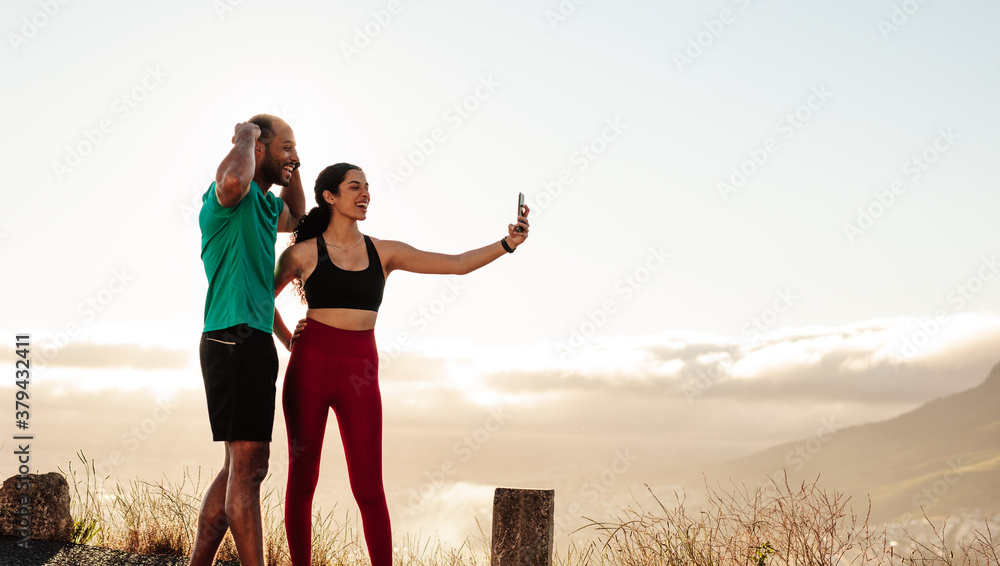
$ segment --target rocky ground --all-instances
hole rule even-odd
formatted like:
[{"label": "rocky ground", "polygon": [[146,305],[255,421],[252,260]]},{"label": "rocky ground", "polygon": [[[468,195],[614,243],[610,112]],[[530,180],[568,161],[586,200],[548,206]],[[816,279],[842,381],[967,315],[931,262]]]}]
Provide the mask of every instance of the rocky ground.
[{"label": "rocky ground", "polygon": [[[28,549],[17,546],[18,537],[0,536],[0,566],[187,566],[189,562],[187,557],[141,555],[86,545],[82,545],[66,542],[32,540]],[[228,562],[218,561],[215,566],[239,566],[238,562]]]}]

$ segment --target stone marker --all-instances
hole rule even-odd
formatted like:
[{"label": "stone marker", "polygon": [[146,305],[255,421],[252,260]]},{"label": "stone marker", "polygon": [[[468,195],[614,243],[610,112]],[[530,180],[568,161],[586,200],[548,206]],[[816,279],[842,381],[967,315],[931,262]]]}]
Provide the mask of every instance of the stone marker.
[{"label": "stone marker", "polygon": [[494,498],[492,536],[491,566],[551,566],[552,559],[554,526],[554,490],[496,488]]},{"label": "stone marker", "polygon": [[70,499],[68,483],[62,474],[55,472],[45,474],[31,474],[13,476],[4,481],[0,491],[0,535],[11,535],[21,537],[29,536],[34,539],[68,541],[72,539],[73,523],[70,513]]}]

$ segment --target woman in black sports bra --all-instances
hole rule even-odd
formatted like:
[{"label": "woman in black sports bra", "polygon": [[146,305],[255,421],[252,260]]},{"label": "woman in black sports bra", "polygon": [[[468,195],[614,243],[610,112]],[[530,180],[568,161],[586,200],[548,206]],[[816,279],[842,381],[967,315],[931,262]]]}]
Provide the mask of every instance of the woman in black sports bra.
[{"label": "woman in black sports bra", "polygon": [[286,492],[285,527],[293,566],[309,566],[311,559],[311,506],[318,478],[323,437],[329,410],[334,409],[344,446],[351,487],[360,509],[370,559],[373,566],[392,566],[391,530],[382,479],[382,425],[381,398],[377,379],[378,357],[373,331],[388,274],[395,270],[434,274],[464,274],[479,268],[516,249],[528,237],[527,206],[519,213],[518,226],[508,225],[508,233],[501,241],[456,255],[420,251],[402,242],[374,239],[360,233],[358,222],[365,219],[370,198],[365,173],[357,166],[341,163],[323,169],[315,183],[316,206],[301,221],[292,236],[293,244],[279,256],[274,283],[276,297],[293,279],[307,302],[306,322],[294,338],[276,310],[273,331],[291,352],[282,393],[282,404],[287,428],[289,468]]}]

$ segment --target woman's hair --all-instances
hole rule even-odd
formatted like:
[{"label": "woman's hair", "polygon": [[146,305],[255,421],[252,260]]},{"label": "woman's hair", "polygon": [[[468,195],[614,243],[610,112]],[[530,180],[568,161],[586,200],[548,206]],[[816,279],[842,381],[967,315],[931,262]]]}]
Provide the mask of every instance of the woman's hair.
[{"label": "woman's hair", "polygon": [[[307,241],[321,235],[329,225],[331,217],[331,205],[324,200],[322,192],[327,191],[339,197],[339,188],[349,171],[354,170],[363,171],[360,167],[347,163],[339,163],[326,167],[317,177],[314,190],[316,206],[301,218],[297,226],[291,234],[290,244]],[[301,278],[296,278],[294,282],[296,293],[305,301]]]},{"label": "woman's hair", "polygon": [[306,241],[322,234],[329,225],[331,214],[331,205],[324,200],[322,192],[327,191],[339,197],[339,187],[350,170],[362,170],[358,166],[347,163],[339,163],[327,167],[317,176],[314,192],[317,206],[312,208],[307,214],[302,217],[291,235],[291,244]]}]

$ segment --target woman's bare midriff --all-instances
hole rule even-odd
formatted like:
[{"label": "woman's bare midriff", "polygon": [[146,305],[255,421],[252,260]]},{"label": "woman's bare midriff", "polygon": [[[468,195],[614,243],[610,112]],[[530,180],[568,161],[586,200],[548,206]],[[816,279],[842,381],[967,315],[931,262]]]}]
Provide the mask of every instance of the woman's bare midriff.
[{"label": "woman's bare midriff", "polygon": [[345,330],[369,330],[375,327],[378,312],[366,310],[341,308],[319,308],[317,309],[308,309],[306,313],[306,317],[327,325]]}]

